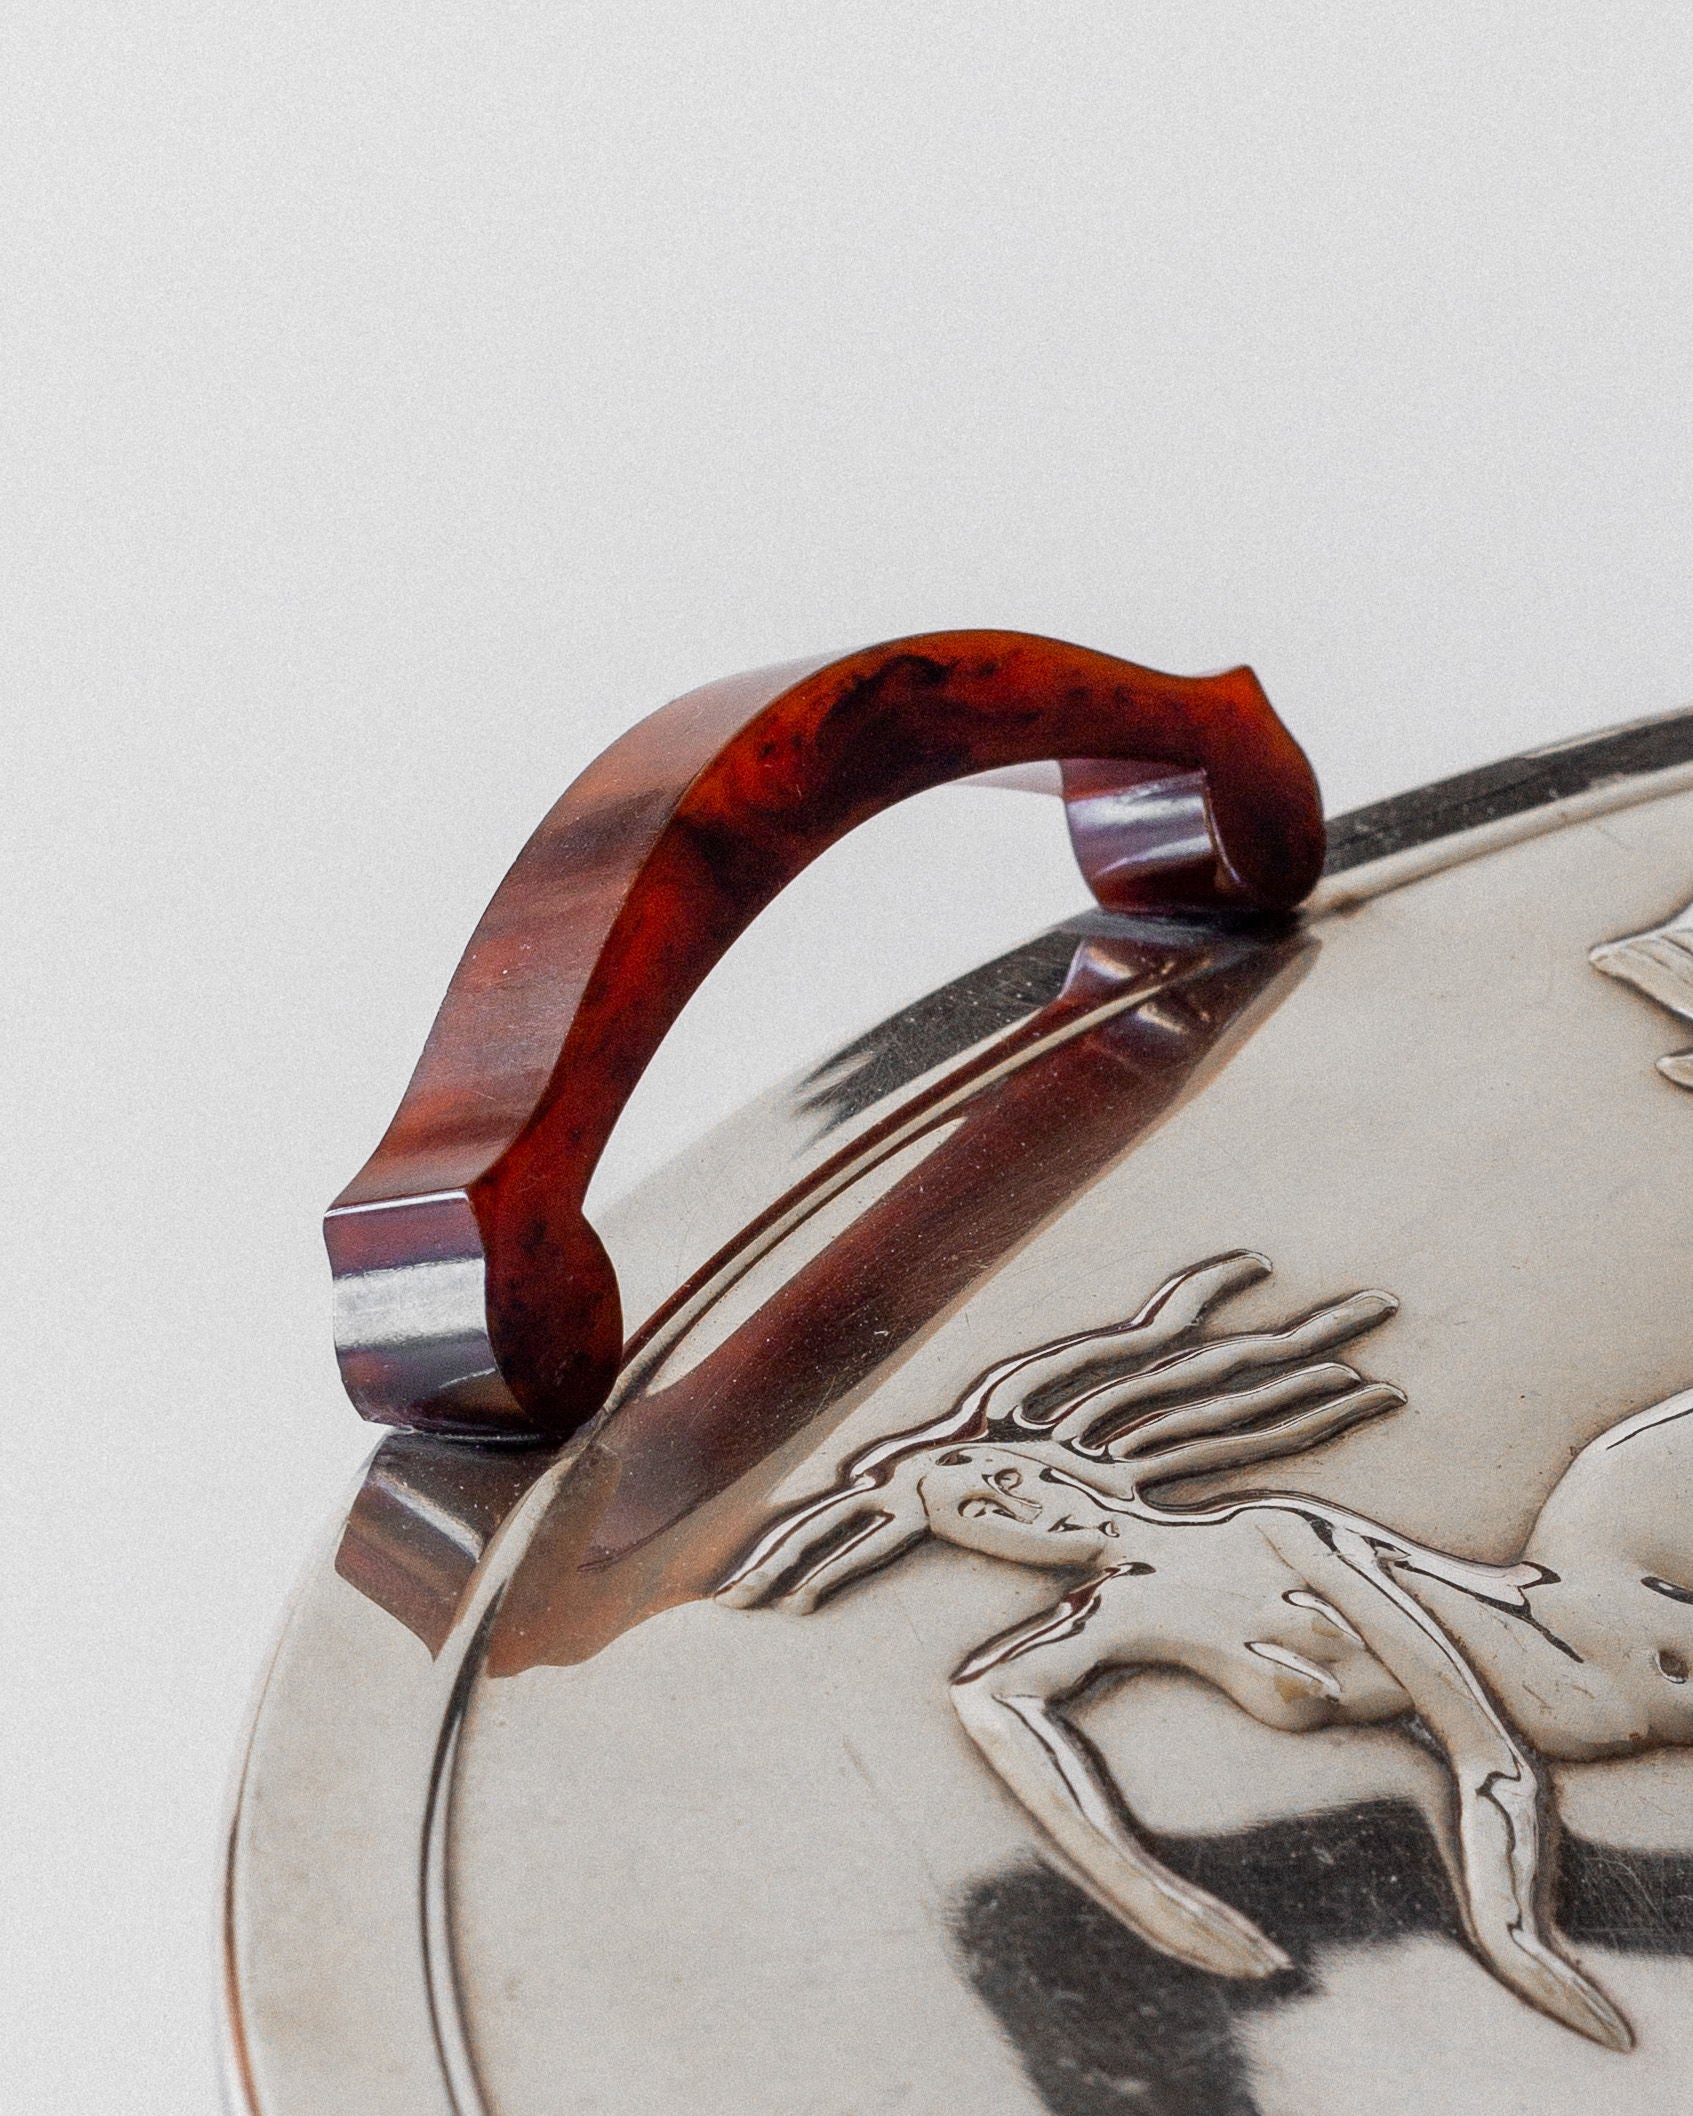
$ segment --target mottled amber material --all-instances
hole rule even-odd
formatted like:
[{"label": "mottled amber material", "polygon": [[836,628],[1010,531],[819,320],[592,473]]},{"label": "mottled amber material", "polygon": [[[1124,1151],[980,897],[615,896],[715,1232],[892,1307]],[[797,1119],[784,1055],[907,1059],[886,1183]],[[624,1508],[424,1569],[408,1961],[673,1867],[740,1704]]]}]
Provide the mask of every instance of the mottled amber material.
[{"label": "mottled amber material", "polygon": [[545,819],[501,885],[458,967],[401,1107],[374,1155],[332,1208],[325,1231],[337,1279],[358,1281],[431,1263],[474,1276],[483,1312],[343,1341],[343,1378],[364,1416],[422,1430],[547,1438],[572,1431],[602,1403],[622,1352],[624,1325],[612,1266],[581,1210],[589,1180],[619,1113],[674,1016],[731,942],[790,879],[856,824],[907,796],[963,775],[1045,759],[1063,760],[1072,833],[1089,886],[1112,909],[1171,905],[1287,909],[1317,880],[1324,844],[1319,795],[1308,764],[1247,668],[1207,678],[1176,678],[1059,642],[1001,631],[936,634],[728,679],[682,697],[633,728],[589,767]]}]

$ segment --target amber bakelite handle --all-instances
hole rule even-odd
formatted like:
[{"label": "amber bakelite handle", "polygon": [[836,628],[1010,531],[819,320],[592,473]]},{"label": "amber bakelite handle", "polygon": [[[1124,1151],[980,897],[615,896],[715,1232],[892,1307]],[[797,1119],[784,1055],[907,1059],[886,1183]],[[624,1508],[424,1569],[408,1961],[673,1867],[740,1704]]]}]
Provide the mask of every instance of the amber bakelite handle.
[{"label": "amber bakelite handle", "polygon": [[614,1270],[582,1210],[589,1180],[620,1112],[675,1015],[736,937],[790,879],[860,821],[930,786],[987,770],[1059,759],[1077,859],[1096,898],[1107,907],[1292,908],[1318,879],[1325,845],[1314,774],[1248,668],[1202,678],[1171,677],[1075,646],[1011,632],[933,634],[730,678],[681,697],[623,735],[581,775],[541,824],[498,889],[457,970],[398,1112],[371,1159],[328,1212],[325,1233],[337,1284],[337,1346],[345,1385],[363,1416],[404,1427],[488,1438],[562,1438],[603,1404],[620,1359],[624,1327]]}]

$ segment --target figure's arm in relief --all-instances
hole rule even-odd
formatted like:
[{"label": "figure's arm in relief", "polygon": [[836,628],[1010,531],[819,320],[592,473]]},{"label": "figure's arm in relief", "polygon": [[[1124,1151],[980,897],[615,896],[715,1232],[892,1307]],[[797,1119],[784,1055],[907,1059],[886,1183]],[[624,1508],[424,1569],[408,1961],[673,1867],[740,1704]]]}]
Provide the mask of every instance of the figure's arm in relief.
[{"label": "figure's arm in relief", "polygon": [[1390,1538],[1339,1522],[1314,1523],[1292,1515],[1266,1531],[1284,1559],[1353,1624],[1375,1657],[1396,1678],[1448,1760],[1456,1789],[1461,1906],[1477,1949],[1496,1974],[1530,2003],[1599,2044],[1620,2051],[1632,2047],[1632,2031],[1602,1991],[1563,1954],[1540,1912],[1545,1866],[1550,1854],[1550,1810],[1535,1762],[1507,1724],[1457,1642],[1403,1582]]},{"label": "figure's arm in relief", "polygon": [[1247,1918],[1162,1866],[1136,1838],[1115,1782],[1060,1708],[1107,1665],[1124,1666],[1133,1658],[1105,1639],[1111,1616],[1101,1606],[1109,1587],[1095,1580],[1063,1597],[1052,1609],[995,1640],[963,1665],[951,1683],[951,1699],[966,1730],[1003,1783],[1125,1922],[1159,1950],[1209,1972],[1240,1977],[1266,1977],[1290,1966],[1288,1957]]}]

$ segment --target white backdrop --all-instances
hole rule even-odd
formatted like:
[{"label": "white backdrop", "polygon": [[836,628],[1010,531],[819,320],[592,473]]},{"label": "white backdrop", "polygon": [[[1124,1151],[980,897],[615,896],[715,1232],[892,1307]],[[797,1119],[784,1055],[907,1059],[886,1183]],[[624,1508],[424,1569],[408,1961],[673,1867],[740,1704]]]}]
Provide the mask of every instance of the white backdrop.
[{"label": "white backdrop", "polygon": [[[528,828],[594,750],[663,698],[731,669],[930,627],[985,623],[1046,631],[1182,672],[1251,659],[1341,807],[1520,746],[1692,697],[1693,13],[1679,0],[1430,0],[1399,10],[1233,0],[933,0],[464,0],[27,0],[0,24],[0,524],[7,799],[8,1360],[0,2106],[26,2111],[209,2112],[215,1828],[242,1712],[291,1575],[370,1439],[339,1397],[316,1220],[389,1115],[463,938]],[[838,1034],[1077,904],[1055,804],[973,791],[933,796],[829,856],[703,993],[616,1145],[613,1183]]]}]

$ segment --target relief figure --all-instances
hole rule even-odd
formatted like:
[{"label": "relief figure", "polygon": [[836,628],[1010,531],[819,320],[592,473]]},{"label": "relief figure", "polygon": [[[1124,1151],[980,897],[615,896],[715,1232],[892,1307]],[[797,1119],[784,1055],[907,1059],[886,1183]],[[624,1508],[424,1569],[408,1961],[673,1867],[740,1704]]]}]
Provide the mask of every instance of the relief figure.
[{"label": "relief figure", "polygon": [[1219,1976],[1265,1978],[1288,1966],[1276,1940],[1223,1901],[1165,1868],[1139,1839],[1125,1795],[1069,1714],[1095,1682],[1134,1669],[1175,1668],[1204,1679],[1261,1722],[1287,1730],[1397,1722],[1445,1758],[1452,1797],[1436,1833],[1470,1943],[1491,1971],[1532,2005],[1604,2046],[1630,2048],[1628,2023],[1564,1947],[1548,1912],[1557,1827],[1543,1766],[1693,1741],[1693,1543],[1686,1498],[1693,1465],[1693,1389],[1636,1414],[1599,1436],[1570,1463],[1514,1562],[1488,1564],[1451,1556],[1347,1510],[1301,1494],[1257,1491],[1183,1505],[1168,1490],[1182,1481],[1298,1455],[1403,1403],[1402,1393],[1332,1356],[1396,1311],[1390,1295],[1363,1290],[1272,1329],[1202,1336],[1206,1314],[1270,1274],[1265,1258],[1241,1250],[1180,1271],[1130,1318],[1044,1345],[993,1366],[939,1419],[872,1444],[845,1465],[835,1486],[778,1518],[718,1590],[722,1602],[809,1612],[830,1592],[892,1561],[927,1535],[994,1557],[1071,1575],[1050,1607],[971,1653],[950,1679],[952,1704],[981,1755],[1094,1893],[1153,1947]]}]

